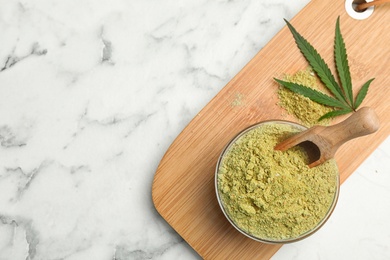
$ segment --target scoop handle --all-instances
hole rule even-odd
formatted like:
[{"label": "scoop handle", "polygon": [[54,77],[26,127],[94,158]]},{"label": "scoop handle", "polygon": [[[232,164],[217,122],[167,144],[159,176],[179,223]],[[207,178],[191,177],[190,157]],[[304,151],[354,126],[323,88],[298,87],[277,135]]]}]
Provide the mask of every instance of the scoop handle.
[{"label": "scoop handle", "polygon": [[320,134],[324,137],[332,144],[334,151],[338,149],[341,145],[350,140],[358,137],[370,134],[375,132],[379,129],[380,125],[379,119],[375,112],[373,108],[367,107],[363,107],[356,112],[352,114],[349,118],[339,123],[332,126],[326,127],[326,129]]}]

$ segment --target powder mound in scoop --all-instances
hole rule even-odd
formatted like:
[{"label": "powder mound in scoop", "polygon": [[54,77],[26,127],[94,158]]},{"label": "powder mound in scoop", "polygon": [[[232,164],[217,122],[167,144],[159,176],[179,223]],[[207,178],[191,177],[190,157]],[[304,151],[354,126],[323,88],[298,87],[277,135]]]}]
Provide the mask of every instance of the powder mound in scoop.
[{"label": "powder mound in scoop", "polygon": [[311,169],[306,165],[308,158],[306,153],[301,147],[294,147],[285,152],[277,151],[273,149],[276,144],[295,133],[300,131],[293,126],[281,123],[265,123],[247,132],[228,148],[220,163],[217,175],[217,184],[219,197],[227,215],[243,231],[258,238],[272,241],[294,239],[314,229],[326,216],[335,200],[338,182],[338,170],[336,162],[332,160]]}]

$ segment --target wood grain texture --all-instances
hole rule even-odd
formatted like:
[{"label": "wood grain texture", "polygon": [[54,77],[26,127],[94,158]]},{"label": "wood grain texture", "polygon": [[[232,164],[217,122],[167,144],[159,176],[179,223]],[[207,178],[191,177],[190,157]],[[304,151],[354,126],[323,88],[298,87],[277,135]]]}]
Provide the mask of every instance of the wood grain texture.
[{"label": "wood grain texture", "polygon": [[[215,194],[214,183],[215,168],[218,157],[226,143],[244,128],[261,121],[273,119],[282,119],[296,121],[294,118],[286,116],[284,111],[277,105],[278,101],[276,92],[278,87],[272,78],[279,77],[284,73],[293,73],[308,66],[295,44],[289,30],[285,26],[206,106],[190,123],[171,145],[158,166],[153,183],[152,192],[153,201],[158,212],[204,259],[269,259],[281,246],[264,244],[249,239],[234,229],[225,218],[219,207]],[[334,0],[330,6],[329,1],[313,0],[291,21],[294,27],[312,43],[329,65],[333,67],[333,43],[336,18],[340,16],[341,28],[347,48],[355,93],[370,77],[375,77],[367,96],[362,105],[374,108],[381,122],[381,128],[375,134],[355,139],[342,146],[336,154],[342,182],[352,174],[356,169],[390,133],[388,106],[390,99],[390,10],[388,5],[377,7],[371,17],[362,21],[354,20],[345,12],[343,0]],[[238,94],[241,98],[240,104],[236,104]]]}]

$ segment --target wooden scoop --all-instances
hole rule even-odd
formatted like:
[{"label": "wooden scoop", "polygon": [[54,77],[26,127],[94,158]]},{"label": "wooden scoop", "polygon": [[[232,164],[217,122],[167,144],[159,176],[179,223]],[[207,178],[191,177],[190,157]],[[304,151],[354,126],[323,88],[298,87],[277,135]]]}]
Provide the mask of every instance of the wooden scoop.
[{"label": "wooden scoop", "polygon": [[335,125],[326,127],[324,126],[315,126],[297,134],[292,136],[276,145],[274,149],[277,150],[284,151],[294,146],[299,145],[303,147],[307,151],[309,159],[308,166],[311,168],[323,163],[333,157],[340,146],[351,139],[370,134],[376,132],[379,128],[379,120],[374,110],[368,107],[363,107],[345,120]]}]

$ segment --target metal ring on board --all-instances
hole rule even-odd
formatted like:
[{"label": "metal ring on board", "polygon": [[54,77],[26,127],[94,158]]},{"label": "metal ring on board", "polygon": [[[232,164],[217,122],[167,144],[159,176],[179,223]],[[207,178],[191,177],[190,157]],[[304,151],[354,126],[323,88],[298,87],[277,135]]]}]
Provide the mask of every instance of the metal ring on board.
[{"label": "metal ring on board", "polygon": [[[345,3],[345,8],[348,14],[353,18],[358,20],[362,20],[366,19],[371,16],[374,10],[374,6],[372,6],[361,12],[356,11],[353,6],[355,0],[346,0]],[[372,2],[372,0],[366,0],[366,2]]]}]

